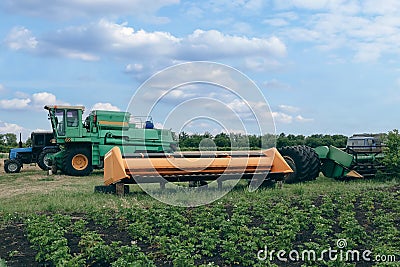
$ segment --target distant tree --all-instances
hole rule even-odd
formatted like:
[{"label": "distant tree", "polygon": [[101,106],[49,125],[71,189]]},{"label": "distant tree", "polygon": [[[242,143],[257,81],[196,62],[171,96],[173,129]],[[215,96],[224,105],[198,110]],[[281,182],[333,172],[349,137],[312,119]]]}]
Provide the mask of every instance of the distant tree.
[{"label": "distant tree", "polygon": [[24,145],[25,147],[29,147],[32,146],[32,141],[30,137],[26,140],[26,141]]},{"label": "distant tree", "polygon": [[8,153],[10,148],[16,147],[18,146],[17,139],[16,135],[12,133],[7,133],[5,134],[0,134],[0,152],[4,153]]},{"label": "distant tree", "polygon": [[278,135],[270,134],[266,134],[262,136],[254,135],[246,135],[239,133],[230,133],[229,135],[225,133],[219,133],[213,137],[208,131],[203,134],[194,134],[190,135],[184,132],[179,134],[179,145],[181,149],[193,149],[198,150],[200,142],[204,139],[210,139],[207,142],[203,141],[202,146],[206,145],[211,139],[219,150],[224,150],[232,148],[237,149],[255,149],[276,147],[279,148],[286,146],[305,145],[312,147],[325,146],[332,145],[341,148],[346,147],[347,136],[341,135],[332,135],[314,134],[309,136],[289,134],[282,133]]},{"label": "distant tree", "polygon": [[229,137],[226,133],[222,133],[215,135],[214,140],[216,146],[220,148],[230,148],[231,146],[231,141]]},{"label": "distant tree", "polygon": [[248,138],[249,145],[251,149],[254,149],[261,148],[261,137],[256,135],[249,135]]},{"label": "distant tree", "polygon": [[396,128],[395,130],[389,132],[385,141],[386,147],[385,152],[385,156],[383,161],[384,163],[387,167],[389,172],[399,175],[400,173],[400,136],[399,132]]},{"label": "distant tree", "polygon": [[332,145],[336,147],[342,148],[346,147],[348,137],[343,135],[332,135],[333,143]]},{"label": "distant tree", "polygon": [[11,133],[7,133],[3,135],[4,140],[6,145],[10,147],[14,147],[18,145],[17,140],[17,138],[15,134]]},{"label": "distant tree", "polygon": [[264,149],[274,147],[276,147],[276,144],[277,136],[273,134],[264,134],[261,138],[261,146],[260,148]]}]

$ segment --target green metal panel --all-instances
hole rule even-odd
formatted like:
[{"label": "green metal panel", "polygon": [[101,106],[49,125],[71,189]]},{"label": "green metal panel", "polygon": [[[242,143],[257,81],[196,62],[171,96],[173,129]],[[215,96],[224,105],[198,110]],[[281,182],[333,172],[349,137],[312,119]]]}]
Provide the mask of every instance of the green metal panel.
[{"label": "green metal panel", "polygon": [[333,146],[322,146],[315,149],[321,160],[322,164],[321,170],[326,177],[337,178],[345,176],[349,172],[348,168],[352,165],[353,160],[353,156]]},{"label": "green metal panel", "polygon": [[130,116],[132,115],[128,112],[110,111],[98,110],[93,111],[93,112],[97,117],[97,121],[104,121],[123,122],[129,122]]},{"label": "green metal panel", "polygon": [[98,143],[93,143],[92,146],[92,165],[95,166],[100,164],[100,147]]},{"label": "green metal panel", "polygon": [[334,178],[338,178],[344,176],[348,172],[344,167],[329,159],[324,159],[326,160],[322,160],[322,165],[321,170],[323,174],[327,177]]},{"label": "green metal panel", "polygon": [[329,149],[328,158],[332,160],[345,167],[350,167],[353,161],[353,156],[333,146],[329,146]]},{"label": "green metal panel", "polygon": [[322,146],[315,148],[315,150],[318,155],[320,159],[324,159],[328,157],[329,149],[329,147],[327,146]]}]

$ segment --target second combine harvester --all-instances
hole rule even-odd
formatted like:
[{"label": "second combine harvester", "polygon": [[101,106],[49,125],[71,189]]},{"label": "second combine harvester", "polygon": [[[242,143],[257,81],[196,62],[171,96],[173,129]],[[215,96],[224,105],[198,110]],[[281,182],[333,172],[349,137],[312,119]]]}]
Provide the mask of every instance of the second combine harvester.
[{"label": "second combine harvester", "polygon": [[177,146],[170,130],[154,128],[151,118],[147,118],[141,121],[132,122],[131,113],[111,111],[94,110],[83,120],[84,106],[61,106],[49,105],[44,107],[48,111],[56,142],[62,150],[51,157],[53,173],[60,171],[68,175],[79,176],[85,176],[90,174],[94,168],[105,168],[104,175],[105,185],[114,185],[118,183],[158,182],[163,186],[163,181],[174,182],[181,182],[202,183],[208,180],[216,180],[237,179],[238,176],[248,180],[258,176],[265,182],[272,180],[284,180],[291,183],[301,181],[313,180],[318,176],[320,168],[320,161],[318,156],[312,148],[305,146],[284,147],[278,152],[275,148],[259,151],[210,152],[206,153],[192,152],[175,152]]}]

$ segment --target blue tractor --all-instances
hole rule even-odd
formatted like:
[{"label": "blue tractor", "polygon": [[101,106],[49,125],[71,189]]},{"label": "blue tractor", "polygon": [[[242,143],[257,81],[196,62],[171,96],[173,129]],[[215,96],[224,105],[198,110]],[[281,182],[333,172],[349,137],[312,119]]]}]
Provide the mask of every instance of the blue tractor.
[{"label": "blue tractor", "polygon": [[51,140],[54,139],[53,132],[32,132],[31,135],[32,147],[22,148],[22,143],[20,140],[19,148],[14,148],[10,150],[9,154],[9,158],[4,161],[4,169],[6,173],[19,173],[24,164],[38,164],[39,167],[44,170],[50,170],[49,156],[60,151],[58,145],[53,144]]}]

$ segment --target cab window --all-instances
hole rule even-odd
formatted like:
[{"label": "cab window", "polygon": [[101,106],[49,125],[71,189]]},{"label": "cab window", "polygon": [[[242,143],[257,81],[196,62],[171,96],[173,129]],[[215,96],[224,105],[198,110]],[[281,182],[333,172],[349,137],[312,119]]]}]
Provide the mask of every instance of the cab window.
[{"label": "cab window", "polygon": [[56,122],[57,130],[58,135],[63,136],[65,135],[64,115],[64,110],[57,110],[59,109],[55,110],[55,118]]},{"label": "cab window", "polygon": [[43,146],[45,141],[44,139],[44,135],[35,135],[34,140],[35,147],[36,146]]},{"label": "cab window", "polygon": [[78,111],[76,110],[67,110],[67,126],[70,127],[78,127]]}]

